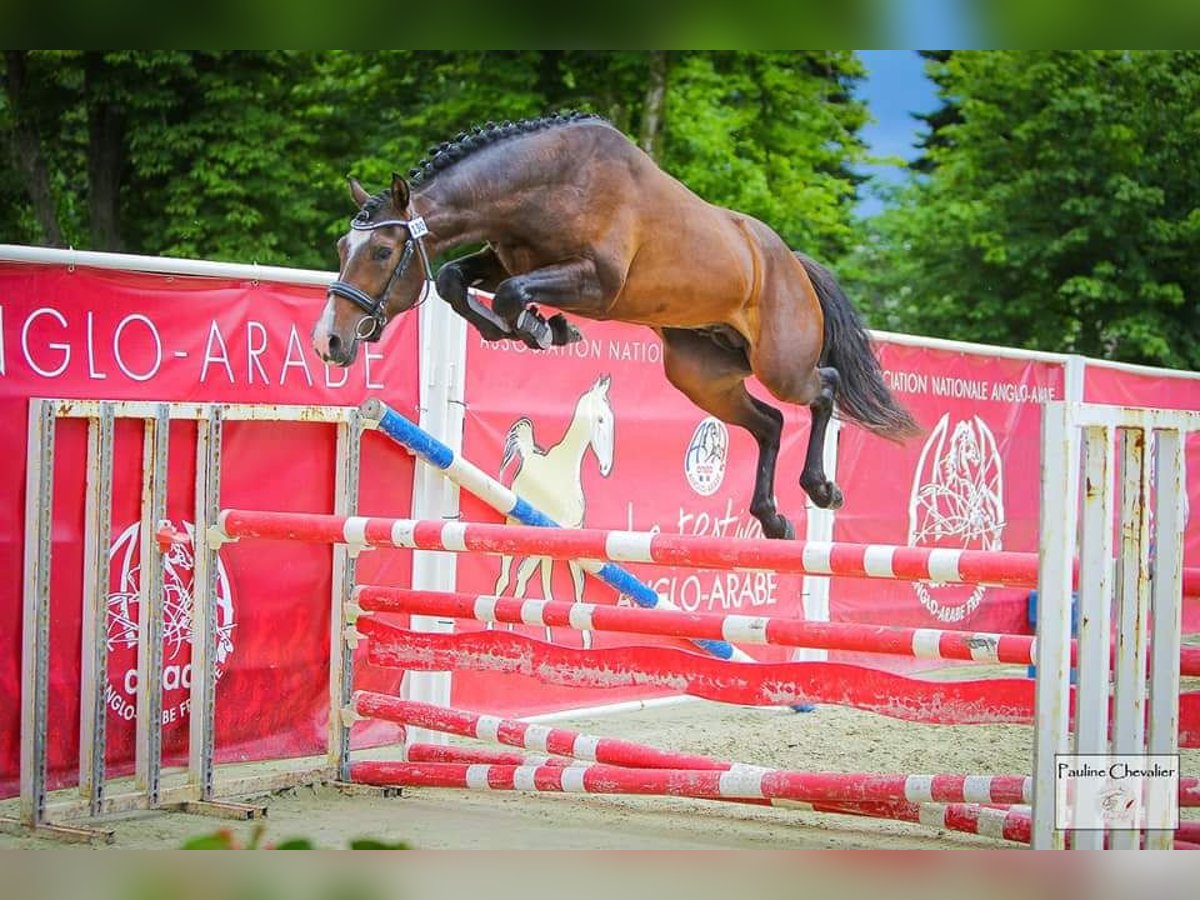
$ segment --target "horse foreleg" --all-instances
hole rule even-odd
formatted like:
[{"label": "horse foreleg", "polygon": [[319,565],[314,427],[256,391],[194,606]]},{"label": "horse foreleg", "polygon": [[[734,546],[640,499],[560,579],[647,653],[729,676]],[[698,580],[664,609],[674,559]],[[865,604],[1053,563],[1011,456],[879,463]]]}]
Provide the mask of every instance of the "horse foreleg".
[{"label": "horse foreleg", "polygon": [[794,528],[787,518],[777,512],[774,495],[775,471],[782,431],[783,417],[778,410],[749,394],[744,383],[751,370],[743,352],[719,345],[703,334],[679,329],[662,329],[665,371],[672,384],[703,410],[727,423],[740,426],[751,433],[760,449],[750,513],[761,523],[764,535],[770,538],[791,538],[795,536]]},{"label": "horse foreleg", "polygon": [[523,559],[518,569],[515,588],[513,596],[517,598],[525,598],[528,583],[537,567],[542,562],[544,557],[530,556]]},{"label": "horse foreleg", "polygon": [[593,260],[576,259],[509,278],[499,285],[494,296],[493,309],[507,324],[508,328],[536,350],[576,342],[582,337],[576,328],[559,313],[545,321],[531,305],[542,304],[569,310],[573,309],[595,311],[602,309],[607,296]]},{"label": "horse foreleg", "polygon": [[[493,590],[494,596],[502,596],[510,583],[513,557],[508,555],[503,555],[501,558],[501,565],[499,574]],[[492,621],[485,624],[485,630],[493,630],[496,625]],[[512,631],[512,627],[510,624],[507,630]]]},{"label": "horse foreleg", "polygon": [[502,596],[509,584],[511,576],[511,570],[513,562],[513,557],[508,555],[503,555],[501,558],[501,569],[495,585],[493,593],[497,596]]},{"label": "horse foreleg", "polygon": [[[547,556],[543,561],[540,571],[542,588],[542,595],[543,599],[548,601],[553,599],[552,584],[553,560]],[[551,626],[545,627],[545,636],[547,641],[553,643],[553,634]]]},{"label": "horse foreleg", "polygon": [[[584,571],[578,562],[574,560],[568,560],[568,567],[573,585],[573,599],[575,603],[582,602],[584,589]],[[581,630],[581,636],[582,648],[586,650],[592,648],[593,638],[591,630]]]},{"label": "horse foreleg", "polygon": [[438,293],[461,316],[474,326],[485,340],[494,342],[511,335],[511,330],[503,319],[492,310],[473,296],[468,288],[477,287],[490,292],[509,275],[491,247],[478,252],[446,264],[439,271],[436,281]]}]

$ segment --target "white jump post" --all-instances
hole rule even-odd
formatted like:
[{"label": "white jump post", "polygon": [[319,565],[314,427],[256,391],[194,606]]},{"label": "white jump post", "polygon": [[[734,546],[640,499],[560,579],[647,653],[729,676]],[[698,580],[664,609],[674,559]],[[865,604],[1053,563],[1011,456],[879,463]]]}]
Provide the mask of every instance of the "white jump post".
[{"label": "white jump post", "polygon": [[[465,371],[467,322],[438,297],[434,286],[429,283],[430,299],[420,307],[419,418],[420,427],[457,453],[461,451],[465,408]],[[442,477],[429,466],[417,465],[414,472],[413,515],[425,518],[453,520],[459,518],[459,485]],[[457,557],[453,554],[426,551],[413,553],[412,585],[440,591],[455,591],[457,584]],[[451,700],[452,672],[409,672],[404,677],[402,692],[405,698],[447,706]],[[413,630],[447,632],[454,627],[444,619],[433,616],[417,616],[412,619]],[[445,735],[416,728],[407,740],[445,743]],[[377,424],[366,418],[365,423],[369,428]]]},{"label": "white jump post", "polygon": [[[1044,407],[1041,514],[1041,550],[1037,622],[1037,672],[1032,845],[1036,848],[1065,848],[1069,831],[1055,828],[1057,756],[1068,753],[1177,754],[1182,598],[1184,594],[1182,540],[1186,517],[1184,438],[1200,428],[1200,413],[1057,402]],[[1137,848],[1142,841],[1148,849],[1170,848],[1173,834],[1167,830],[1074,831],[1069,842],[1075,848]],[[1074,730],[1070,718],[1070,669],[1072,572],[1077,530],[1080,534],[1078,686]],[[1115,444],[1121,447],[1120,541],[1116,577],[1111,573]],[[1149,822],[1162,814],[1171,797],[1152,783],[1143,801]],[[1154,529],[1150,527],[1148,505],[1154,496]],[[1157,471],[1148,465],[1152,444]],[[1110,670],[1110,643],[1117,647]],[[1079,515],[1081,485],[1083,522]],[[1075,804],[1087,798],[1082,790]]]}]

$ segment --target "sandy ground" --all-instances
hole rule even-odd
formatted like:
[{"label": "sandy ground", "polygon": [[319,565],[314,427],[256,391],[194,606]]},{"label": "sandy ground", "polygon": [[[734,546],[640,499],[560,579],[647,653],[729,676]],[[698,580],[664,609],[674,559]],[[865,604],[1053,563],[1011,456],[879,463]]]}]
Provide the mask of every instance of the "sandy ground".
[{"label": "sandy ground", "polygon": [[[357,835],[404,842],[418,849],[659,849],[940,848],[1014,847],[1006,842],[915,825],[740,804],[665,798],[498,793],[486,794],[453,790],[405,789],[400,797],[346,796],[335,785],[290,788],[266,797],[242,798],[267,805],[266,836],[272,842],[303,835],[322,848],[340,848]],[[663,748],[697,752],[736,761],[801,770],[906,773],[1018,774],[1030,771],[1032,729],[1024,726],[931,726],[888,719],[855,710],[827,706],[805,713],[688,701],[636,711],[562,720],[559,724],[595,735],[628,738]],[[227,826],[239,837],[249,836],[255,823],[220,821],[181,813],[143,812],[110,817],[104,823],[115,832],[114,848],[175,848],[189,838]],[[62,846],[42,837],[0,835],[0,849]],[[1184,751],[1183,772],[1200,772],[1200,751]],[[372,751],[355,757],[386,756],[386,752]]]}]

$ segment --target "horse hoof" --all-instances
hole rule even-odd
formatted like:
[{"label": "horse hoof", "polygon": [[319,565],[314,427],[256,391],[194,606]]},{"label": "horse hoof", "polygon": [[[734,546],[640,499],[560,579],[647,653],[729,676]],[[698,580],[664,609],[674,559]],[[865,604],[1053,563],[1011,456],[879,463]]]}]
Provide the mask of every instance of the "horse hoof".
[{"label": "horse hoof", "polygon": [[763,521],[763,536],[769,539],[792,540],[795,538],[795,530],[792,524],[785,516],[779,515],[775,515],[772,520]]},{"label": "horse hoof", "polygon": [[829,502],[827,508],[831,510],[836,510],[841,508],[844,504],[844,495],[840,488],[835,483],[829,482]]},{"label": "horse hoof", "polygon": [[561,346],[577,342],[582,340],[582,333],[560,313],[551,317],[548,321],[553,337],[553,345]]},{"label": "horse hoof", "polygon": [[842,491],[834,482],[826,480],[810,488],[802,483],[804,488],[815,506],[822,509],[835,510],[841,508],[844,502],[844,497]]},{"label": "horse hoof", "polygon": [[530,306],[523,310],[517,319],[514,328],[517,335],[526,345],[535,350],[543,350],[553,345],[555,341],[552,326],[537,312],[536,307]]}]

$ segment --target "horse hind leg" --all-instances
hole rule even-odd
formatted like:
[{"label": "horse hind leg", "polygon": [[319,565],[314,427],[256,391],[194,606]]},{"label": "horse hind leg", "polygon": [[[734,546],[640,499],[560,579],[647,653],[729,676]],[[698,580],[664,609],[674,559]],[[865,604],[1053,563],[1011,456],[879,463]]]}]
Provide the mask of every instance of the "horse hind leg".
[{"label": "horse hind leg", "polygon": [[777,283],[773,289],[764,292],[760,300],[760,328],[750,358],[754,373],[771,394],[782,401],[810,407],[811,426],[800,485],[818,508],[835,509],[843,504],[843,493],[827,476],[824,469],[824,448],[828,423],[832,415],[840,378],[837,368],[820,366],[825,339],[825,319],[816,289],[806,273],[788,254],[773,267]]},{"label": "horse hind leg", "polygon": [[784,417],[777,409],[749,394],[744,383],[751,371],[744,353],[715,343],[704,335],[681,329],[662,329],[665,371],[672,384],[703,410],[729,424],[737,425],[749,431],[758,445],[759,455],[750,513],[762,524],[763,534],[769,538],[794,538],[795,532],[789,520],[777,511],[774,495],[774,479]]},{"label": "horse hind leg", "polygon": [[809,406],[811,424],[804,465],[798,482],[816,507],[824,509],[837,509],[843,505],[844,499],[841,489],[827,477],[824,467],[824,449],[828,423],[832,417],[835,397],[840,379],[838,371],[830,367],[811,368],[807,375],[799,375],[793,366],[762,367],[756,368],[756,373],[763,384],[775,396],[783,400]]},{"label": "horse hind leg", "polygon": [[835,397],[840,378],[837,370],[829,366],[816,369],[821,385],[817,398],[809,404],[811,416],[811,428],[804,466],[799,480],[802,487],[817,507],[825,509],[838,509],[843,505],[844,497],[839,487],[827,477],[824,468],[824,449],[828,424],[832,416]]}]

